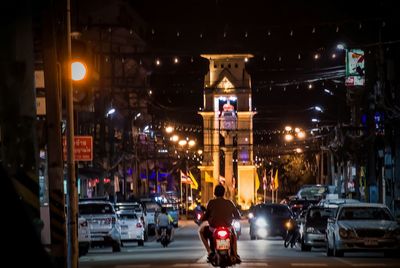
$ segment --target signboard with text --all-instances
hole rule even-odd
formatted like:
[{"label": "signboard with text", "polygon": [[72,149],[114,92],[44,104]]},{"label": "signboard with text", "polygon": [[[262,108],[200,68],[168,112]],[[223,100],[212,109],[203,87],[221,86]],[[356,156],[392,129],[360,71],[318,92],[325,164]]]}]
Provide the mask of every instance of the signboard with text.
[{"label": "signboard with text", "polygon": [[[74,157],[75,161],[92,161],[93,159],[93,140],[92,136],[75,136],[74,139]],[[67,158],[67,152],[66,139],[64,135],[63,140],[63,156],[65,162]]]},{"label": "signboard with text", "polygon": [[346,53],[346,76],[345,85],[350,87],[353,86],[364,86],[365,84],[365,62],[364,51],[360,49],[349,49]]}]

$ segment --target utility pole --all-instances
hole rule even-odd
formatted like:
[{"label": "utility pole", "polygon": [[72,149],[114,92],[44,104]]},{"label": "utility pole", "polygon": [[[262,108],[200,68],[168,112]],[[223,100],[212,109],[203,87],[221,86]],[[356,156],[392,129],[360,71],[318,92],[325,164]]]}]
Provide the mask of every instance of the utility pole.
[{"label": "utility pole", "polygon": [[68,243],[69,247],[68,250],[68,268],[78,268],[78,230],[77,226],[78,212],[77,183],[75,171],[74,148],[74,119],[73,96],[72,76],[71,67],[71,35],[70,0],[66,0],[66,29],[64,41],[65,41],[65,51],[64,49],[65,57],[63,63],[63,83],[66,99],[66,117],[67,125],[66,134],[67,148],[68,188],[67,192],[68,196]]},{"label": "utility pole", "polygon": [[49,189],[51,244],[51,254],[59,267],[66,267],[67,259],[66,227],[65,206],[65,201],[63,185],[63,167],[62,152],[61,129],[61,99],[59,78],[60,72],[57,56],[57,49],[55,33],[55,22],[54,18],[56,10],[55,11],[54,1],[48,0],[43,14],[42,27],[42,48],[44,67],[44,75],[46,94],[46,102],[47,144]]}]

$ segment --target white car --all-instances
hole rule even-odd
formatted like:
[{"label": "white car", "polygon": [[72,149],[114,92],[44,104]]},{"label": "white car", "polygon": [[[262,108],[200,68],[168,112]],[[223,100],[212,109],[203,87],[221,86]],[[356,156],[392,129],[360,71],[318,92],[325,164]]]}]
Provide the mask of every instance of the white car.
[{"label": "white car", "polygon": [[124,211],[119,211],[118,214],[119,219],[121,228],[121,240],[124,242],[132,241],[136,241],[138,242],[138,246],[143,246],[144,244],[145,234],[145,230],[143,222],[140,220],[134,212]]},{"label": "white car", "polygon": [[87,220],[89,224],[91,235],[91,245],[97,244],[106,245],[111,245],[113,252],[117,252],[121,251],[121,230],[118,219],[113,206],[110,202],[106,201],[100,201],[95,200],[91,201],[83,201],[79,202],[79,215]]},{"label": "white car", "polygon": [[90,229],[88,221],[84,218],[79,216],[78,221],[78,234],[79,252],[79,256],[82,256],[87,254],[89,250],[90,247],[91,235]]},{"label": "white car", "polygon": [[135,202],[120,202],[115,204],[115,208],[117,212],[118,213],[125,212],[134,213],[142,222],[144,226],[145,233],[144,234],[144,240],[147,241],[148,237],[148,227],[147,214],[144,208],[141,203]]},{"label": "white car", "polygon": [[346,204],[340,205],[334,218],[329,218],[326,231],[327,245],[327,256],[334,256],[339,257],[343,256],[344,252],[371,251],[382,251],[389,255],[393,255],[397,253],[400,248],[400,226],[395,220],[387,206],[381,204],[363,203]]}]

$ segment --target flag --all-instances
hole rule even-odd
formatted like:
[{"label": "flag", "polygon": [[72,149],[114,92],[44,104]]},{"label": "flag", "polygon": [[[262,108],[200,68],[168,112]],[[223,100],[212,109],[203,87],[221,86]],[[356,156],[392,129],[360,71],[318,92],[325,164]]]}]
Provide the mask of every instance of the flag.
[{"label": "flag", "polygon": [[266,172],[266,168],[263,172],[263,190],[266,190],[267,188],[268,180],[267,182]]},{"label": "flag", "polygon": [[192,189],[196,189],[197,191],[198,187],[198,183],[197,181],[191,172],[189,170],[189,176],[191,180]]},{"label": "flag", "polygon": [[220,175],[219,178],[219,183],[223,185],[225,184],[225,178],[224,177]]},{"label": "flag", "polygon": [[181,169],[180,173],[181,177],[181,183],[191,184],[191,180]]},{"label": "flag", "polygon": [[212,178],[206,170],[205,173],[205,180],[206,182],[210,182],[213,183],[214,181],[213,176]]},{"label": "flag", "polygon": [[255,189],[256,193],[257,191],[260,186],[260,182],[258,172],[256,172],[255,185]]},{"label": "flag", "polygon": [[273,173],[273,169],[271,169],[270,174],[270,179],[269,184],[270,190],[274,190],[274,180]]},{"label": "flag", "polygon": [[278,169],[277,169],[275,174],[274,183],[274,190],[277,190],[279,186],[278,175]]}]

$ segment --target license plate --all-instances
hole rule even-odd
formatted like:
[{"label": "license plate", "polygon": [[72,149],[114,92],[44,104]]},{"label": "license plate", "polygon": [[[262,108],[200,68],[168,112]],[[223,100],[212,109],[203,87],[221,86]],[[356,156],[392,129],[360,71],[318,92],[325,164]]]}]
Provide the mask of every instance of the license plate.
[{"label": "license plate", "polygon": [[364,244],[367,246],[376,246],[378,245],[378,241],[374,239],[366,239],[365,241],[364,239]]},{"label": "license plate", "polygon": [[217,239],[216,242],[216,249],[219,250],[226,250],[230,248],[230,239]]}]

